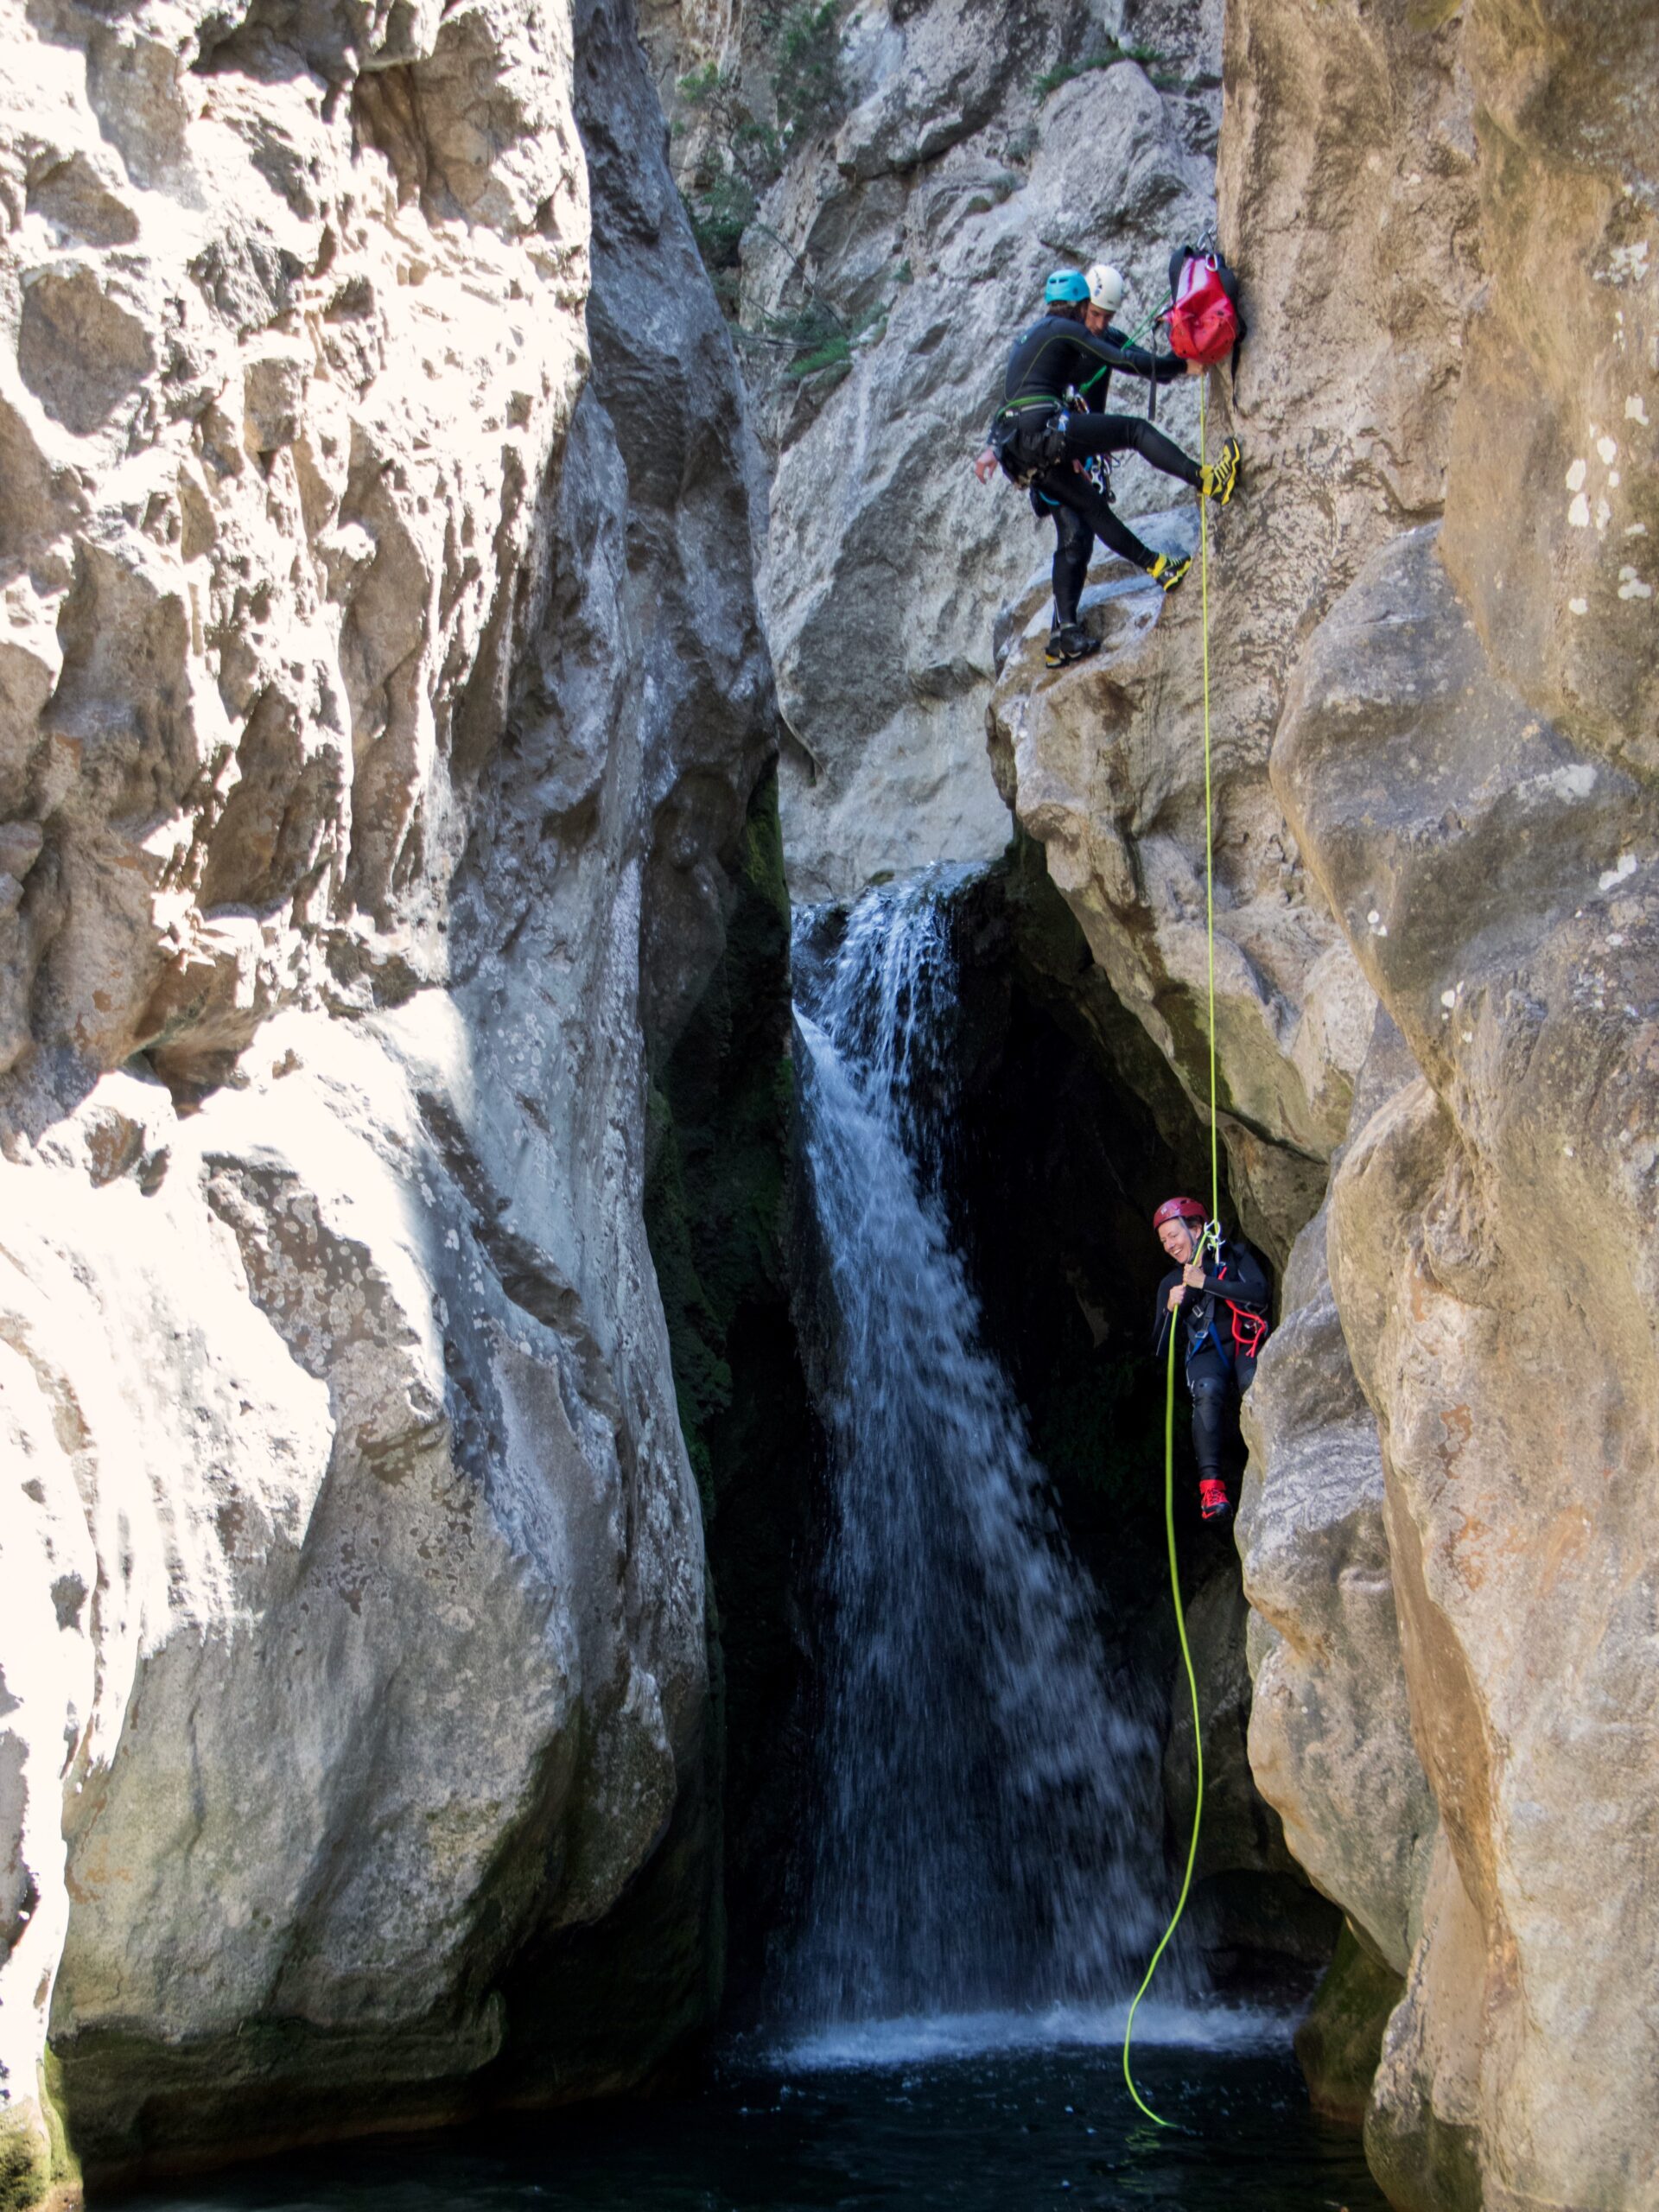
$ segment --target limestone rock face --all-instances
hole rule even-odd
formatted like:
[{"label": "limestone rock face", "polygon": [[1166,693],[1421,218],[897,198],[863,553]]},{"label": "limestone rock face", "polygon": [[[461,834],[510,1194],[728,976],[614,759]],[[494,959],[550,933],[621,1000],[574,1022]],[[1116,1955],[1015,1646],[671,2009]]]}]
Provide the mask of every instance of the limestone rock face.
[{"label": "limestone rock face", "polygon": [[[1251,1395],[1253,1465],[1238,1532],[1254,1607],[1252,1761],[1296,1855],[1408,1986],[1386,2035],[1367,2126],[1373,2164],[1402,2206],[1651,2205],[1658,2117],[1643,2024],[1656,1938],[1637,1843],[1654,1820],[1649,1510],[1659,1427],[1654,1170],[1659,1150],[1653,772],[1656,351],[1656,23],[1649,10],[1471,0],[1459,11],[1241,0],[1229,10],[1218,186],[1223,239],[1245,271],[1250,331],[1234,384],[1216,377],[1211,428],[1243,439],[1245,490],[1214,523],[1211,645],[1217,824],[1217,1035],[1222,1128],[1246,1219],[1288,1263],[1280,1329]],[[1204,1097],[1201,693],[1192,587],[1164,606],[1103,574],[1091,616],[1107,646],[1085,669],[1051,678],[1035,665],[1030,599],[1011,605],[992,729],[997,772],[1121,992],[1197,1096]]]},{"label": "limestone rock face", "polygon": [[1349,916],[1385,901],[1389,933],[1355,938],[1421,1072],[1359,1129],[1332,1188],[1332,1274],[1359,1376],[1382,1423],[1389,1542],[1416,1732],[1446,1833],[1431,1890],[1434,1919],[1389,2038],[1374,2129],[1406,2191],[1438,2188],[1421,2144],[1450,2128],[1496,2202],[1639,2201],[1657,2116],[1644,2068],[1619,2079],[1618,2126],[1608,2126],[1606,2049],[1636,2035],[1654,1929],[1628,1842],[1652,1816],[1648,1509],[1659,1429],[1653,1166],[1659,1106],[1651,1040],[1659,990],[1649,865],[1659,829],[1650,794],[1584,739],[1584,724],[1551,723],[1490,661],[1424,531],[1378,555],[1316,638],[1275,751],[1275,774],[1335,907]]},{"label": "limestone rock face", "polygon": [[647,1052],[667,1050],[718,955],[747,806],[776,735],[753,582],[753,461],[731,352],[661,155],[661,118],[625,6],[485,0],[443,12],[148,10],[14,16],[0,122],[6,346],[0,347],[0,1349],[7,1440],[0,1738],[7,2153],[51,2177],[35,2100],[43,2037],[70,2151],[100,2173],[634,2078],[708,2008],[712,1975],[703,1544],[642,1217]]},{"label": "limestone rock face", "polygon": [[[855,897],[873,875],[942,859],[990,858],[1007,842],[1008,819],[983,771],[984,712],[992,682],[990,616],[1052,553],[1054,531],[1004,480],[981,488],[968,467],[1001,396],[1008,348],[1039,311],[1043,279],[1055,265],[1112,259],[1133,279],[1129,321],[1163,302],[1169,239],[1198,233],[1211,218],[1221,11],[1106,3],[1079,10],[1040,0],[892,4],[857,11],[841,55],[846,113],[796,137],[742,242],[741,318],[767,341],[748,350],[774,473],[762,587],[787,722],[783,806],[791,885],[800,899]],[[666,83],[695,63],[741,73],[753,60],[741,10],[716,19],[683,6],[653,34]],[[1120,504],[1131,518],[1162,505],[1169,485],[1135,461],[1118,477]],[[1194,395],[1179,385],[1159,395],[1158,422],[1190,448],[1195,442]],[[809,374],[815,350],[778,336],[810,325],[831,358]],[[1146,386],[1120,378],[1113,392],[1123,409],[1144,410]]]},{"label": "limestone rock face", "polygon": [[[1231,370],[1211,377],[1210,442],[1236,431],[1246,447],[1243,492],[1213,519],[1210,588],[1217,849],[1217,1044],[1224,1135],[1248,1225],[1279,1260],[1319,1204],[1370,1031],[1370,995],[1306,868],[1267,774],[1271,744],[1300,646],[1371,549],[1439,507],[1448,456],[1463,321],[1476,289],[1474,138],[1455,31],[1417,29],[1418,11],[1338,10],[1312,37],[1304,10],[1235,1],[1225,18],[1226,105],[1216,168],[1224,246],[1246,276],[1249,337]],[[1065,849],[1065,884],[1111,978],[1200,1101],[1208,1098],[1200,676],[1194,574],[1166,611],[1169,629],[1147,649],[1053,683],[1040,679],[1029,643],[1003,669],[993,706],[995,751],[1020,741],[1024,755],[1005,789],[1032,834]]]},{"label": "limestone rock face", "polygon": [[1291,1853],[1325,1894],[1339,1903],[1395,1975],[1404,1974],[1417,1935],[1438,1815],[1413,1742],[1383,1512],[1384,1479],[1375,1421],[1353,1376],[1325,1265],[1326,1221],[1323,1211],[1300,1237],[1283,1283],[1283,1310],[1244,1406],[1244,1422],[1252,1452],[1236,1524],[1250,1617],[1249,1757],[1255,1783],[1282,1818]]},{"label": "limestone rock face", "polygon": [[[1050,673],[1041,664],[1049,619],[1046,582],[1033,586],[1004,613],[1010,638],[989,714],[993,764],[1021,824],[1044,845],[1051,874],[1070,903],[1121,1001],[1139,1018],[1208,1119],[1209,982],[1198,609],[1187,586],[1167,600],[1158,587],[1115,563],[1084,594],[1082,618],[1106,644],[1082,670]],[[1262,760],[1231,742],[1225,697],[1217,696],[1211,718],[1217,733],[1215,988],[1217,1093],[1231,1177],[1249,1233],[1280,1261],[1320,1198],[1331,1156],[1344,1135],[1372,1021],[1374,995],[1316,893],[1312,896]],[[1169,515],[1162,528],[1172,543],[1192,543],[1191,510]]]},{"label": "limestone rock face", "polygon": [[511,616],[548,461],[580,387],[588,197],[569,105],[569,27],[510,4],[373,25],[325,9],[279,41],[257,16],[138,10],[115,25],[73,7],[40,28],[17,21],[4,99],[9,334],[0,401],[7,461],[5,717],[0,796],[16,896],[0,1053],[20,1115],[48,1116],[60,1096],[144,1047],[177,1084],[220,1072],[270,1011],[305,989],[363,990],[359,972],[401,960],[410,984],[432,974],[442,897],[460,856],[467,734],[499,708],[515,643]]}]

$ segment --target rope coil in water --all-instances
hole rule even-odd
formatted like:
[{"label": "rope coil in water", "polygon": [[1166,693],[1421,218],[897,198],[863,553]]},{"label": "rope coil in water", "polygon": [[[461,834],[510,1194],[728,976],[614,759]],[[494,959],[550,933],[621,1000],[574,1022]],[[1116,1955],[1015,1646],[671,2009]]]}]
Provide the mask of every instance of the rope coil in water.
[{"label": "rope coil in water", "polygon": [[[1173,1914],[1155,1948],[1128,2011],[1122,2050],[1123,2075],[1132,2100],[1143,2114],[1160,2127],[1171,2126],[1146,2102],[1136,2088],[1131,2068],[1131,2044],[1135,2012],[1179,1923],[1190,1892],[1203,1814],[1204,1767],[1199,1700],[1181,1600],[1173,1510],[1173,1452],[1176,1357],[1179,1327],[1172,1315],[1166,1371],[1165,1457],[1165,1516],[1173,1600],[1179,1643],[1192,1701],[1195,1746],[1196,1795],[1192,1829],[1182,1884]],[[1199,494],[1204,779],[1205,783],[1211,1196],[1210,1218],[1192,1256],[1198,1262],[1219,1237],[1219,1195],[1215,1006],[1214,842],[1211,728],[1206,500]],[[1199,379],[1199,467],[1207,464],[1205,382]]]}]

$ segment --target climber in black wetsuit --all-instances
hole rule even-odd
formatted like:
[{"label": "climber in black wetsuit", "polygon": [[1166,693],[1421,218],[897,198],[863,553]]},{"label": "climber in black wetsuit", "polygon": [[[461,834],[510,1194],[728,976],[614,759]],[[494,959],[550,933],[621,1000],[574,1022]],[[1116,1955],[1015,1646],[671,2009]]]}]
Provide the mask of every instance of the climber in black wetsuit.
[{"label": "climber in black wetsuit", "polygon": [[1200,1476],[1200,1509],[1205,1520],[1221,1518],[1230,1510],[1223,1471],[1228,1428],[1236,1425],[1237,1403],[1254,1379],[1257,1356],[1268,1329],[1271,1294],[1265,1272],[1251,1250],[1238,1239],[1225,1240],[1199,1264],[1193,1259],[1206,1218],[1202,1205],[1189,1198],[1172,1198],[1158,1208],[1153,1222],[1167,1255],[1179,1263],[1160,1284],[1156,1304],[1154,1350],[1165,1353],[1167,1330],[1178,1315],[1185,1328],[1185,1370],[1192,1403],[1192,1439]]},{"label": "climber in black wetsuit", "polygon": [[1230,439],[1215,465],[1203,468],[1143,417],[1104,412],[1106,388],[1114,368],[1162,383],[1198,369],[1176,355],[1157,357],[1109,335],[1110,317],[1123,296],[1121,276],[1102,265],[1086,279],[1076,270],[1054,272],[1045,288],[1046,315],[1016,343],[1007,370],[1004,401],[974,467],[982,484],[998,468],[1033,492],[1033,507],[1056,519],[1055,621],[1046,659],[1053,666],[1080,658],[1098,647],[1077,620],[1092,542],[1097,537],[1169,591],[1188,573],[1191,558],[1155,553],[1116,518],[1109,493],[1082,472],[1089,458],[1135,449],[1155,467],[1225,505],[1237,479],[1238,448]]}]

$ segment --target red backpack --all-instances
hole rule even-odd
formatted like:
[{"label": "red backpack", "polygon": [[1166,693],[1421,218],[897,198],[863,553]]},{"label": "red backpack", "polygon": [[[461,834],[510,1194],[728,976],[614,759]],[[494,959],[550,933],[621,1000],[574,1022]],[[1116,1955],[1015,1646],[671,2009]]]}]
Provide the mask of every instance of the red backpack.
[{"label": "red backpack", "polygon": [[1206,368],[1224,361],[1243,336],[1243,327],[1237,310],[1237,277],[1219,254],[1180,247],[1172,257],[1171,278],[1172,304],[1166,315],[1173,352]]}]

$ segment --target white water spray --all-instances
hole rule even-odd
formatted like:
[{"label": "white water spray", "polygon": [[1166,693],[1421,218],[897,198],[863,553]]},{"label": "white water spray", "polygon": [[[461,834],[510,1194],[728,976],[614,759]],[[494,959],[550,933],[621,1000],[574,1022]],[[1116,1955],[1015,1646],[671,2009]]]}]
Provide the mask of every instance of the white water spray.
[{"label": "white water spray", "polygon": [[958,1001],[950,901],[961,874],[935,871],[866,896],[828,967],[799,960],[798,1021],[806,1145],[834,1328],[833,1377],[824,1406],[833,1455],[821,1822],[809,1868],[804,1925],[791,1965],[791,2012],[804,2025],[1109,2003],[1131,1987],[1161,1922],[1154,1904],[1162,1821],[1151,1731],[1108,1694],[1090,1590],[1065,1548],[1007,1378],[982,1344],[978,1306],[945,1228],[938,1173],[954,1123],[948,1052]]}]

